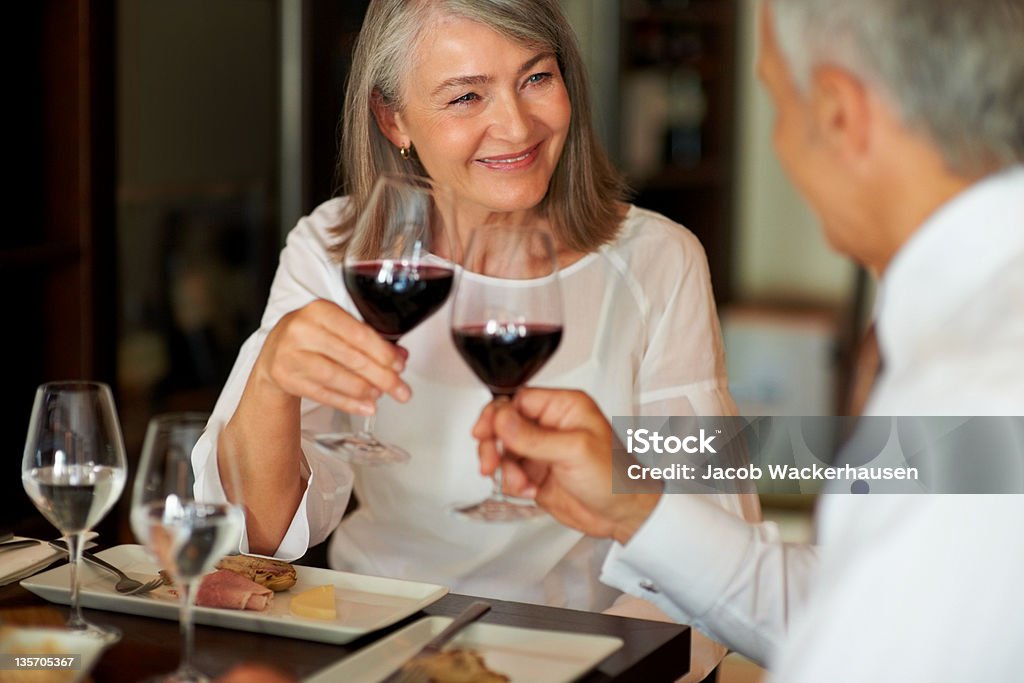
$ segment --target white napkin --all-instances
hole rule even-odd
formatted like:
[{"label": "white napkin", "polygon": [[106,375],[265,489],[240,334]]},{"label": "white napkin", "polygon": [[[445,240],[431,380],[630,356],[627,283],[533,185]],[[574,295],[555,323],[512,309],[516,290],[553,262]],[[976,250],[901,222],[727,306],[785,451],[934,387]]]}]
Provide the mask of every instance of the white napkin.
[{"label": "white napkin", "polygon": [[[0,587],[27,577],[45,568],[58,559],[65,556],[63,552],[51,547],[44,541],[40,541],[37,545],[19,549],[0,552]],[[23,537],[15,536],[12,540],[30,540]]]}]

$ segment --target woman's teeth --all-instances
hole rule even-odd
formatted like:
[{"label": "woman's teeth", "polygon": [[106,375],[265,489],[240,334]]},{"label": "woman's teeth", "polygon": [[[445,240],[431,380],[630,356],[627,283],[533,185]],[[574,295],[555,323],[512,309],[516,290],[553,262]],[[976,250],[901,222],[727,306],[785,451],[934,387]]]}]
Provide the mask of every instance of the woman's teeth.
[{"label": "woman's teeth", "polygon": [[530,156],[532,150],[526,152],[519,156],[513,158],[499,159],[494,159],[486,158],[482,159],[485,163],[502,164],[512,164],[524,160]]}]

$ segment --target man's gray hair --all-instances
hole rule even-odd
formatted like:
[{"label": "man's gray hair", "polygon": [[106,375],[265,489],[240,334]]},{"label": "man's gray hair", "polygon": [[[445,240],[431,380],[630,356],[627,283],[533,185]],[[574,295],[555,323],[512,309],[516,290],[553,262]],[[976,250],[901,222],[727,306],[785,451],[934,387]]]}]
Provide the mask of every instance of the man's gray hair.
[{"label": "man's gray hair", "polygon": [[814,66],[831,63],[847,69],[884,94],[907,126],[928,135],[937,145],[951,170],[966,175],[981,173],[1024,161],[1024,0],[771,0],[776,38],[799,88],[806,89]]}]

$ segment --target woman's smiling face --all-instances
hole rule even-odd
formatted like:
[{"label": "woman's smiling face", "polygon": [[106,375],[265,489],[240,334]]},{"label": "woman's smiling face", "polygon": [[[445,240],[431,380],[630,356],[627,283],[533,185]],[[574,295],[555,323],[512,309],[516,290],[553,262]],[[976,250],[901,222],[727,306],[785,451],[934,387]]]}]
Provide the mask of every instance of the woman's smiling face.
[{"label": "woman's smiling face", "polygon": [[388,124],[388,115],[379,119],[387,136],[399,146],[411,143],[428,174],[438,183],[450,185],[460,202],[462,221],[481,222],[491,214],[531,212],[544,197],[564,146],[571,119],[571,106],[556,57],[550,51],[528,47],[512,41],[483,24],[462,18],[444,17],[427,30],[416,50],[402,89],[402,107]]}]

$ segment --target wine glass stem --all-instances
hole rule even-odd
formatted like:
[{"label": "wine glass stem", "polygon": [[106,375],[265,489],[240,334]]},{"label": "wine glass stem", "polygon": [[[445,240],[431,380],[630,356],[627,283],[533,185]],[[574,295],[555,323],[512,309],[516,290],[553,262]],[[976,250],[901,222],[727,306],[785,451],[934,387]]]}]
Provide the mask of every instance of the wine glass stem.
[{"label": "wine glass stem", "polygon": [[[368,415],[362,417],[362,427],[357,431],[357,435],[365,441],[369,443],[373,443],[377,442],[374,432],[376,413]],[[387,341],[394,346],[397,346],[398,338],[388,338]]]},{"label": "wine glass stem", "polygon": [[[196,578],[182,581],[180,612],[180,628],[182,640],[182,658],[179,671],[185,674],[191,674],[196,671],[194,664],[194,626],[192,618],[192,598],[197,582]],[[189,680],[192,676],[187,675],[180,677],[184,680]]]},{"label": "wine glass stem", "polygon": [[[500,462],[494,473],[492,479],[492,488],[491,499],[499,501],[505,501],[505,495],[503,491],[503,475]],[[503,455],[503,448],[502,443],[498,440],[497,445],[499,455]]]},{"label": "wine glass stem", "polygon": [[80,602],[79,570],[84,541],[84,532],[76,532],[65,535],[70,560],[71,595],[69,620],[67,625],[70,630],[86,630],[88,626],[81,613]]},{"label": "wine glass stem", "polygon": [[[499,462],[492,477],[492,488],[491,499],[499,501],[505,501],[506,497],[503,491],[503,473],[501,464],[501,460],[504,456],[505,450],[503,442],[499,439],[495,442],[499,457]],[[510,401],[514,398],[514,393],[509,394],[492,392],[492,398],[496,401]]]},{"label": "wine glass stem", "polygon": [[358,430],[358,435],[368,440],[374,439],[375,415],[371,415],[363,416],[361,429]]}]

